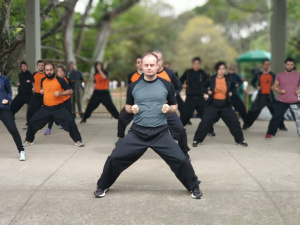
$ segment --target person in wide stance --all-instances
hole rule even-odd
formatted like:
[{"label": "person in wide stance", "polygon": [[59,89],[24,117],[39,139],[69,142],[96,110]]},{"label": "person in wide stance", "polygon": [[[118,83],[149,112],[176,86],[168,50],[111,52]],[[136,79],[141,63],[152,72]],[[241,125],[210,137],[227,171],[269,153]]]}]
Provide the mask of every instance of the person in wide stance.
[{"label": "person in wide stance", "polygon": [[168,130],[168,126],[166,117],[166,113],[172,113],[176,111],[177,107],[174,88],[171,83],[161,78],[157,77],[158,61],[158,57],[152,53],[147,53],[142,58],[144,77],[133,83],[129,87],[127,93],[127,99],[125,108],[128,113],[134,114],[133,124],[127,135],[121,140],[108,158],[104,166],[102,175],[97,183],[97,188],[93,195],[97,198],[104,197],[109,188],[111,187],[121,173],[141,157],[145,153],[148,148],[152,148],[170,167],[180,181],[191,194],[192,198],[199,199],[203,196],[199,188],[200,183],[189,160],[174,141]]},{"label": "person in wide stance", "polygon": [[54,74],[55,69],[54,65],[48,62],[45,66],[46,77],[42,79],[41,84],[41,89],[40,93],[43,94],[43,105],[32,117],[29,121],[28,128],[25,141],[23,142],[23,146],[26,147],[32,145],[35,138],[37,131],[41,129],[49,122],[53,119],[62,126],[64,130],[68,131],[70,136],[78,147],[83,147],[82,139],[74,119],[68,110],[64,106],[65,96],[72,94],[72,90],[68,83],[64,79],[57,76]]}]

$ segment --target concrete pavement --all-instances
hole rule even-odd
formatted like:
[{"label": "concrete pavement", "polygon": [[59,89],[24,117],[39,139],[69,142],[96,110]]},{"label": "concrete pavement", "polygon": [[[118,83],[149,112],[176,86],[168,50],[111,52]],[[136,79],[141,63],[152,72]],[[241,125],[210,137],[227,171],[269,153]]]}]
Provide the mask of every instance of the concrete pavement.
[{"label": "concrete pavement", "polygon": [[[26,148],[27,161],[19,162],[16,148],[11,137],[0,122],[0,130],[1,134],[0,157],[0,224],[48,224],[210,224],[235,224],[239,225],[260,224],[265,225],[300,224],[300,139],[296,133],[294,121],[286,121],[288,132],[279,131],[276,137],[269,141],[264,139],[268,121],[258,121],[248,130],[243,133],[249,146],[245,148],[235,145],[232,137],[222,121],[215,126],[217,137],[209,137],[197,148],[191,148],[190,154],[195,171],[201,181],[201,186],[204,196],[202,200],[193,200],[168,167],[150,148],[142,158],[122,174],[103,199],[94,199],[93,192],[107,156],[113,150],[116,139],[117,122],[107,114],[93,114],[86,124],[77,124],[86,145],[83,149],[76,147],[67,133],[54,125],[53,132],[50,136],[43,136],[44,129],[38,132],[34,145]],[[16,122],[23,140],[26,132],[22,130],[25,120],[21,111],[17,115]],[[193,126],[187,126],[188,139],[191,144],[199,119],[192,119]]]}]

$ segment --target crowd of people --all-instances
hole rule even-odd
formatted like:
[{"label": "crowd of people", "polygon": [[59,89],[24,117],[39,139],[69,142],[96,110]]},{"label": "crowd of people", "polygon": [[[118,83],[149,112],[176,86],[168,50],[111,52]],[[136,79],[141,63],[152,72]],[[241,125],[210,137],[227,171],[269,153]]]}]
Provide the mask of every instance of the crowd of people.
[{"label": "crowd of people", "polygon": [[[56,66],[41,60],[37,60],[37,72],[31,74],[25,61],[20,63],[21,71],[18,78],[18,93],[13,100],[11,86],[8,76],[0,75],[0,118],[13,138],[19,152],[19,161],[26,161],[26,156],[24,148],[34,144],[35,134],[49,124],[44,134],[50,136],[54,122],[62,129],[68,132],[77,147],[85,147],[76,123],[76,105],[81,119],[80,123],[85,123],[95,109],[102,103],[113,117],[118,120],[117,133],[118,138],[115,149],[108,158],[104,166],[103,172],[97,184],[97,189],[94,193],[95,197],[104,197],[109,188],[123,171],[142,156],[147,149],[151,148],[162,157],[193,198],[198,199],[202,197],[202,193],[199,187],[200,182],[194,172],[188,152],[189,148],[185,126],[190,123],[195,111],[201,120],[195,132],[192,144],[193,148],[202,143],[207,135],[216,136],[214,125],[221,118],[231,133],[236,144],[244,147],[248,146],[244,138],[243,130],[249,129],[258,117],[262,109],[267,106],[272,116],[265,138],[270,139],[275,136],[278,129],[287,131],[284,121],[285,112],[290,109],[295,120],[298,133],[300,137],[300,73],[294,70],[295,61],[292,57],[285,60],[285,70],[277,75],[270,71],[270,63],[268,59],[263,60],[261,72],[257,73],[250,84],[259,91],[248,114],[244,104],[238,93],[238,88],[244,83],[231,65],[228,72],[226,62],[217,62],[215,66],[215,75],[209,76],[201,67],[202,63],[200,57],[192,58],[192,68],[185,71],[180,77],[169,68],[164,67],[163,54],[157,50],[136,58],[136,71],[129,74],[126,104],[119,114],[112,100],[109,90],[109,74],[100,62],[94,63],[94,91],[83,114],[80,95],[84,80],[81,72],[77,70],[74,62],[70,62],[68,73],[63,65]],[[28,105],[26,115],[26,124],[23,129],[27,130],[25,139],[23,143],[15,122],[14,117],[24,104]],[[185,100],[179,95],[183,88],[186,92]],[[126,127],[133,121],[127,135],[125,135]],[[239,116],[243,121],[243,126],[240,125]],[[278,92],[278,99],[275,98],[274,92]],[[181,113],[178,117],[177,110]]]}]

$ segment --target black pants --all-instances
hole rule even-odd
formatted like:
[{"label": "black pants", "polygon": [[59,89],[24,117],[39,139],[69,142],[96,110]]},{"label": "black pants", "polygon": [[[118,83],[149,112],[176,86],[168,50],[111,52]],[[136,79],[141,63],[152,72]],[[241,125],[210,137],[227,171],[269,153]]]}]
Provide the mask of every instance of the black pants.
[{"label": "black pants", "polygon": [[[168,131],[168,127],[164,126],[155,128],[146,128],[133,124],[130,131],[119,143],[108,158],[104,166],[102,174],[96,185],[102,189],[107,189],[113,184],[121,173],[141,157],[145,153],[148,148],[152,148],[169,166],[176,176],[185,187],[187,190],[191,190],[195,188],[200,184],[192,166],[187,157],[182,152],[171,136]],[[158,168],[154,168],[155,171]]]},{"label": "black pants", "polygon": [[205,138],[206,137],[213,122],[217,121],[219,117],[220,118],[221,118],[229,129],[230,132],[234,138],[236,143],[242,142],[244,139],[243,133],[241,129],[239,121],[236,115],[233,111],[231,107],[232,106],[227,105],[223,107],[217,107],[212,104],[209,104],[206,109],[203,116],[202,120],[199,125],[197,129],[194,137],[194,141],[197,141],[202,142]]},{"label": "black pants", "polygon": [[18,93],[11,103],[10,108],[13,115],[14,116],[21,108],[24,104],[30,105],[29,104],[32,97],[32,94],[26,94]]},{"label": "black pants", "polygon": [[184,103],[184,102],[181,97],[180,94],[176,94],[176,98],[178,106],[178,109],[181,115],[183,113]]},{"label": "black pants", "polygon": [[82,139],[77,127],[75,121],[66,108],[62,106],[57,108],[52,108],[43,106],[43,107],[38,110],[29,121],[28,128],[26,135],[26,141],[31,142],[33,142],[35,137],[36,132],[44,127],[52,119],[62,126],[64,130],[68,131],[70,136],[73,140],[74,142],[81,141]]},{"label": "black pants", "polygon": [[78,111],[81,118],[83,118],[82,107],[81,91],[80,88],[77,88],[75,83],[75,88],[73,90],[73,94],[71,96],[72,112],[73,117],[76,118],[76,103],[77,105],[77,111]]},{"label": "black pants", "polygon": [[[72,107],[71,100],[70,98],[64,102],[63,105],[67,110],[70,114],[71,116],[72,114]],[[49,127],[47,128],[52,129],[53,125],[54,121],[55,122],[53,118],[49,121],[48,126]],[[59,125],[57,122],[55,123],[58,125]]]},{"label": "black pants", "polygon": [[125,109],[125,107],[124,106],[120,113],[118,121],[118,131],[117,136],[120,138],[124,138],[125,134],[125,132],[126,128],[133,119],[133,114],[129,114]]},{"label": "black pants", "polygon": [[28,106],[27,115],[27,123],[28,123],[30,119],[34,114],[36,112],[42,107],[43,103],[43,95],[42,95],[38,93],[34,93],[32,97]]},{"label": "black pants", "polygon": [[[252,106],[247,116],[246,122],[249,128],[250,127],[251,127],[260,114],[262,110],[266,105],[273,116],[274,109],[276,102],[277,101],[271,100],[269,95],[261,95],[254,101]],[[285,127],[283,117],[279,122],[279,128],[281,128]]]},{"label": "black pants", "polygon": [[180,118],[182,122],[183,126],[185,126],[192,117],[195,110],[197,111],[199,117],[202,118],[206,103],[203,96],[187,96],[183,106],[182,114],[181,112]]},{"label": "black pants", "polygon": [[12,136],[15,143],[19,152],[24,151],[24,149],[22,145],[22,141],[15,122],[14,117],[12,113],[9,109],[6,110],[0,109],[0,120],[2,121],[4,125]]},{"label": "black pants", "polygon": [[119,113],[114,104],[110,95],[109,91],[105,90],[94,90],[94,91],[89,102],[87,107],[83,118],[86,119],[88,119],[91,115],[94,110],[102,103],[114,118],[117,119],[119,118]]},{"label": "black pants", "polygon": [[[271,135],[275,136],[277,132],[277,129],[280,128],[280,125],[284,118],[284,115],[287,110],[290,106],[292,104],[286,103],[285,103],[277,101],[275,104],[274,110],[272,114],[272,119],[270,120],[267,133],[271,134]],[[291,111],[293,114],[294,118],[296,118],[292,110]]]},{"label": "black pants", "polygon": [[243,120],[245,124],[246,121],[247,112],[246,114],[246,108],[243,102],[239,96],[237,95],[239,94],[233,94],[231,98],[231,101],[232,105],[236,110],[239,114],[239,115]]},{"label": "black pants", "polygon": [[[178,144],[184,153],[185,153],[190,150],[187,143],[187,136],[185,128],[184,128],[180,119],[177,114],[178,113],[167,113],[166,116],[170,132],[173,138],[178,141]],[[118,136],[119,138],[123,138],[125,136],[125,132],[126,128],[128,125],[133,119],[133,114],[130,114],[126,112],[125,107],[124,107],[121,112],[118,121]]]}]

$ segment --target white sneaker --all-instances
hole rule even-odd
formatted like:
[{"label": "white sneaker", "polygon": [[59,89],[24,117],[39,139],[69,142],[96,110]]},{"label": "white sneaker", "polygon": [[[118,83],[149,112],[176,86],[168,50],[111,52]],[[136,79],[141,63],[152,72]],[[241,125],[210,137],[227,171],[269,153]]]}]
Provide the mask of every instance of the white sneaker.
[{"label": "white sneaker", "polygon": [[26,155],[25,151],[21,151],[19,155],[20,155],[19,160],[21,161],[25,161],[26,159]]},{"label": "white sneaker", "polygon": [[74,144],[79,147],[84,147],[84,143],[80,142],[82,141],[78,141]]},{"label": "white sneaker", "polygon": [[33,145],[35,143],[33,142],[24,141],[22,145],[24,146],[22,147],[27,147]]}]

